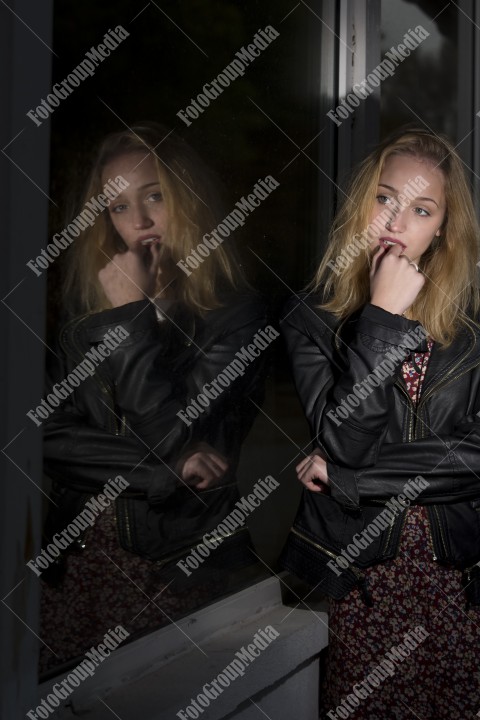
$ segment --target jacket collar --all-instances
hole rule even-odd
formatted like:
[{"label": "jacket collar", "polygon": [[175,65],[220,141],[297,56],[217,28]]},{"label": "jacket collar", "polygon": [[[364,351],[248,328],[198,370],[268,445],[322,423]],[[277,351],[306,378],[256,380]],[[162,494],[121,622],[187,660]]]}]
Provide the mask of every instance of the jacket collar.
[{"label": "jacket collar", "polygon": [[469,370],[480,363],[480,337],[478,328],[469,323],[461,329],[451,344],[448,348],[441,348],[438,343],[434,343],[422,390],[423,394],[432,387],[442,384],[446,381]]}]

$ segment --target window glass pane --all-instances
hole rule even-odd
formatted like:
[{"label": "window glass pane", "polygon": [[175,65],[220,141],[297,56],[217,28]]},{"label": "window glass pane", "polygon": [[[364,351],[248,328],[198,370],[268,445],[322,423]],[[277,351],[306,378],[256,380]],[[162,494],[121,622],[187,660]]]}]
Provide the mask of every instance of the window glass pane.
[{"label": "window glass pane", "polygon": [[[51,236],[60,231],[75,213],[92,161],[92,150],[105,135],[145,120],[160,122],[186,140],[221,179],[225,192],[225,215],[270,175],[276,187],[246,212],[245,224],[222,243],[235,242],[250,284],[264,296],[274,315],[288,295],[304,286],[315,267],[316,195],[319,120],[317,108],[321,21],[308,6],[281,0],[277,3],[201,0],[192,3],[169,0],[132,9],[131,0],[118,0],[113,11],[90,0],[80,4],[70,1],[55,4],[53,84],[61,83],[110,30],[121,24],[129,34],[52,111],[51,194],[58,206],[51,211]],[[246,557],[241,547],[225,553],[217,568],[206,571],[201,556],[189,562],[186,573],[179,569],[175,552],[180,543],[170,547],[168,532],[179,538],[196,511],[191,504],[171,509],[166,502],[167,524],[157,518],[168,551],[149,566],[137,564],[133,552],[118,559],[115,532],[127,538],[141,520],[136,498],[114,516],[104,513],[91,531],[83,557],[90,558],[82,567],[82,551],[78,548],[66,560],[77,567],[66,596],[53,587],[43,593],[44,641],[42,669],[53,673],[104,637],[109,628],[130,622],[131,638],[175,619],[269,572],[259,558],[273,568],[293,516],[299,492],[294,473],[298,449],[308,442],[306,424],[290,379],[280,339],[272,341],[273,359],[266,378],[263,406],[260,392],[242,397],[211,420],[210,432],[228,426],[226,443],[235,443],[234,422],[245,432],[253,425],[241,451],[236,480],[240,497],[248,495],[268,474],[281,484],[259,506],[245,512],[255,552]],[[49,271],[49,343],[57,347],[65,300],[61,292],[62,262],[53,262]],[[205,84],[217,80],[218,97],[205,101]],[[240,72],[223,73],[240,51]],[[212,523],[197,526],[196,543]],[[220,558],[227,542],[206,554]],[[77,407],[82,423],[89,410],[89,405]],[[85,440],[84,455],[87,460],[94,447]],[[194,547],[193,535],[185,529],[185,537]],[[57,517],[62,529],[70,516]],[[74,473],[65,463],[66,480]],[[66,501],[57,496],[57,503],[63,507]],[[235,509],[227,503],[224,514]],[[238,458],[228,458],[234,467]],[[254,368],[262,362],[253,358]]]},{"label": "window glass pane", "polygon": [[381,0],[381,30],[382,36],[381,51],[382,59],[392,47],[397,48],[407,33],[421,25],[430,35],[400,63],[392,76],[381,85],[381,133],[384,137],[395,128],[405,123],[424,124],[438,132],[443,132],[455,139],[457,131],[458,72],[457,49],[457,8],[454,3],[440,4],[424,0],[398,0],[394,2]]}]

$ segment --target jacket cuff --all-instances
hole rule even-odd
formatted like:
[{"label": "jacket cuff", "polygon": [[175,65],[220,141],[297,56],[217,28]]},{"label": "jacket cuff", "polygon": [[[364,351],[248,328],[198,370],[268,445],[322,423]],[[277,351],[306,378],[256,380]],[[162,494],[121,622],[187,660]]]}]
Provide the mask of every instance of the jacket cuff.
[{"label": "jacket cuff", "polygon": [[352,510],[357,510],[359,507],[359,493],[354,470],[337,465],[327,461],[327,474],[330,481],[331,496],[340,504],[346,508]]},{"label": "jacket cuff", "polygon": [[424,342],[427,335],[426,331],[419,322],[410,320],[400,315],[391,313],[371,303],[367,303],[364,307],[358,319],[357,329],[364,337],[364,339],[369,339],[368,344],[374,343],[379,340],[381,344],[407,347],[413,350],[419,346]]},{"label": "jacket cuff", "polygon": [[92,342],[102,341],[107,331],[113,327],[120,325],[128,331],[130,335],[134,332],[136,336],[156,327],[156,315],[155,308],[150,300],[146,299],[123,305],[119,307],[106,310],[94,314],[85,319],[85,324],[88,340]]}]

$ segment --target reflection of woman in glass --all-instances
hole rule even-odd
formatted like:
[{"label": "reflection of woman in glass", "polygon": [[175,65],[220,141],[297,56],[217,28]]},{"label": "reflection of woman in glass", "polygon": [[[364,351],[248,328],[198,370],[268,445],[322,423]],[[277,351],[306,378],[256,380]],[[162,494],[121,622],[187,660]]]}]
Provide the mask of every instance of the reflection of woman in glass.
[{"label": "reflection of woman in glass", "polygon": [[401,131],[374,151],[359,168],[332,229],[330,244],[309,294],[292,300],[283,325],[294,370],[296,384],[312,430],[315,450],[297,466],[297,475],[305,487],[302,503],[285,550],[285,566],[331,597],[329,648],[323,694],[324,717],[375,718],[471,718],[479,710],[480,584],[478,563],[480,556],[480,350],[478,318],[479,301],[477,271],[479,232],[461,161],[448,141],[422,130]]},{"label": "reflection of woman in glass", "polygon": [[[228,240],[223,244],[210,242],[210,256],[196,246],[223,220],[216,186],[209,172],[191,149],[159,126],[148,124],[109,136],[99,150],[77,217],[106,189],[116,186],[120,193],[70,247],[64,289],[66,315],[55,356],[50,362],[50,388],[83,367],[83,379],[45,425],[45,468],[54,484],[44,543],[50,540],[80,514],[93,494],[98,494],[109,479],[121,474],[129,484],[125,491],[101,513],[76,543],[70,543],[56,565],[44,574],[41,637],[57,657],[43,649],[43,668],[76,657],[120,623],[132,634],[161,623],[209,599],[211,593],[227,586],[227,577],[220,578],[219,569],[234,569],[251,560],[246,529],[235,530],[208,552],[196,571],[183,571],[176,564],[230,513],[238,497],[234,474],[242,442],[251,425],[261,396],[262,356],[244,366],[241,374],[236,356],[266,324],[263,304],[249,291],[239,265],[233,262]],[[82,363],[92,350],[97,351],[94,372],[89,374]],[[179,266],[193,252],[201,261],[187,265],[188,273]],[[107,338],[113,348],[101,356]]]}]

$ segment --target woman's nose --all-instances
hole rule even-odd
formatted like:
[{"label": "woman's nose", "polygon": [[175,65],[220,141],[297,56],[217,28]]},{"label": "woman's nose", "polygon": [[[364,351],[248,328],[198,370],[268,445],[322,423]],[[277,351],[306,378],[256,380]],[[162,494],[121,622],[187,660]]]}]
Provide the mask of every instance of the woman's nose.
[{"label": "woman's nose", "polygon": [[403,232],[405,229],[405,216],[403,210],[397,210],[393,211],[389,219],[386,223],[386,228],[392,231]]},{"label": "woman's nose", "polygon": [[146,209],[142,207],[138,207],[134,212],[134,216],[133,220],[135,229],[149,228],[154,224],[152,219],[149,215]]}]

